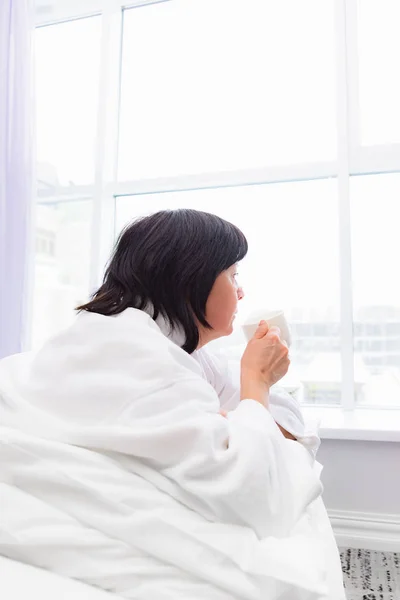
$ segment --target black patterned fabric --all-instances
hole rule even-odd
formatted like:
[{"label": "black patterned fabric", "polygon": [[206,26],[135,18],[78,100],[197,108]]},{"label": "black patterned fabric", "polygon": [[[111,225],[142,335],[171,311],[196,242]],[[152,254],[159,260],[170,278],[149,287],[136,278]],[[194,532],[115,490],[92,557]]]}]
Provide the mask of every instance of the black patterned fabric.
[{"label": "black patterned fabric", "polygon": [[344,548],[339,548],[340,553],[347,600],[400,600],[400,553],[394,553],[376,552],[367,550]]}]

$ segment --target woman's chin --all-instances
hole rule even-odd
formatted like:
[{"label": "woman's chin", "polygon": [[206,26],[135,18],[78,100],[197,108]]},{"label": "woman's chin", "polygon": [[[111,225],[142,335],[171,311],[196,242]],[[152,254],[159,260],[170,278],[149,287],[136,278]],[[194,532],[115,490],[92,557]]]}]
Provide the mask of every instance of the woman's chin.
[{"label": "woman's chin", "polygon": [[233,320],[227,329],[226,333],[223,335],[228,336],[232,334],[234,329],[233,324]]},{"label": "woman's chin", "polygon": [[230,336],[233,332],[233,326],[231,325],[224,329],[225,330],[220,330],[217,335],[214,335],[212,339],[215,340],[224,337]]},{"label": "woman's chin", "polygon": [[233,333],[234,329],[233,324],[233,319],[232,321],[225,329],[215,330],[214,328],[213,332],[212,337],[209,338],[208,341],[212,341],[220,338],[229,336]]}]

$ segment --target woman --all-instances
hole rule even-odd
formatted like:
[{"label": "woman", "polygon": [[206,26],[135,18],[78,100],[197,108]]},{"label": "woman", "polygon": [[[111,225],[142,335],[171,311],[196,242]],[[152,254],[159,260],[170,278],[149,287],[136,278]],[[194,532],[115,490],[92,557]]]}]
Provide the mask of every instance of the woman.
[{"label": "woman", "polygon": [[[242,356],[240,392],[236,392],[204,347],[213,339],[230,334],[242,291],[236,280],[238,262],[247,254],[247,240],[235,226],[213,215],[190,210],[162,211],[134,222],[122,232],[100,288],[80,311],[72,326],[49,341],[38,353],[11,357],[0,362],[1,421],[3,425],[2,470],[6,501],[4,535],[0,544],[0,553],[113,591],[122,598],[214,600],[241,599],[339,600],[344,597],[337,549],[321,498],[320,465],[314,461],[315,446],[305,434],[300,409],[284,397],[271,395],[271,388],[286,372],[289,365],[288,348],[279,338],[279,330],[262,321]],[[271,414],[274,399],[279,426]],[[220,410],[228,405],[226,417]]]}]

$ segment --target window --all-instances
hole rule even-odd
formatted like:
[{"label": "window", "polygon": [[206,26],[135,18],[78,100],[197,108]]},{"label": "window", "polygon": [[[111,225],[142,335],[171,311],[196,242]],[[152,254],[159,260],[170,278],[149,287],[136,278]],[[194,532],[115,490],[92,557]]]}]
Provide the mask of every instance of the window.
[{"label": "window", "polygon": [[126,11],[124,18],[119,175],[122,180],[203,172],[220,171],[283,164],[335,159],[336,153],[334,35],[333,0],[281,0],[277,3],[254,0],[204,0],[192,2],[175,0]]},{"label": "window", "polygon": [[400,282],[399,271],[400,243],[398,228],[400,209],[400,173],[381,175],[373,175],[351,178],[351,189],[353,279],[355,355],[365,366],[365,386],[363,392],[363,403],[372,404],[398,405],[400,393]]},{"label": "window", "polygon": [[60,202],[55,204],[41,204],[37,207],[36,221],[37,225],[36,237],[35,276],[33,307],[33,321],[32,344],[36,349],[52,334],[66,326],[73,320],[75,306],[86,301],[88,292],[90,249],[91,201]]},{"label": "window", "polygon": [[[282,383],[304,403],[353,407],[400,407],[400,298],[396,259],[400,253],[396,226],[400,212],[400,91],[398,79],[400,13],[397,0],[180,0],[135,2],[135,7],[125,9],[122,0],[93,0],[87,8],[54,4],[37,31],[38,199],[34,340],[37,345],[72,318],[74,308],[97,284],[116,235],[129,219],[159,209],[186,206],[214,212],[240,225],[250,241],[250,252],[239,270],[246,293],[241,318],[254,306],[283,307],[292,326],[292,368]],[[214,351],[225,353],[234,364],[245,344],[239,328],[230,338],[214,342]]]},{"label": "window", "polygon": [[37,170],[39,189],[52,191],[59,186],[72,186],[94,182],[94,164],[96,131],[97,101],[99,86],[100,46],[100,30],[101,20],[98,16],[37,28],[35,44],[36,62],[37,152],[38,163]]},{"label": "window", "polygon": [[91,227],[92,201],[80,199],[79,186],[86,184],[91,187],[83,194],[88,198],[93,195],[95,156],[95,143],[97,132],[97,102],[99,86],[101,18],[97,17],[79,19],[36,28],[35,41],[36,81],[38,207],[36,213],[36,244],[32,322],[32,347],[38,347],[51,335],[71,322],[76,305],[86,300],[89,289],[89,268],[91,248]]},{"label": "window", "polygon": [[400,14],[400,5],[398,0],[358,0],[357,4],[358,16],[358,34],[360,102],[361,141],[364,145],[400,143],[400,117],[398,108],[400,104],[400,79],[396,74],[399,70],[400,42],[399,32]]}]

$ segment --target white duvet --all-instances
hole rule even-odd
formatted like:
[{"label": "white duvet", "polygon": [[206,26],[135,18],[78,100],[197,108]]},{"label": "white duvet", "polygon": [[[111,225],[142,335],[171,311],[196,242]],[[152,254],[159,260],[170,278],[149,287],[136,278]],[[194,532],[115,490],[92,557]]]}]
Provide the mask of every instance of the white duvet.
[{"label": "white duvet", "polygon": [[146,313],[129,308],[116,318],[86,313],[79,315],[73,325],[46,345],[39,353],[14,356],[0,361],[0,503],[0,554],[110,590],[122,597],[144,600],[229,600],[344,600],[339,552],[321,499],[320,466],[307,446],[310,438],[305,436],[302,444],[283,437],[270,411],[251,399],[244,400],[224,418],[219,413],[221,401],[215,388],[209,383],[202,360],[186,353],[164,335]]}]

